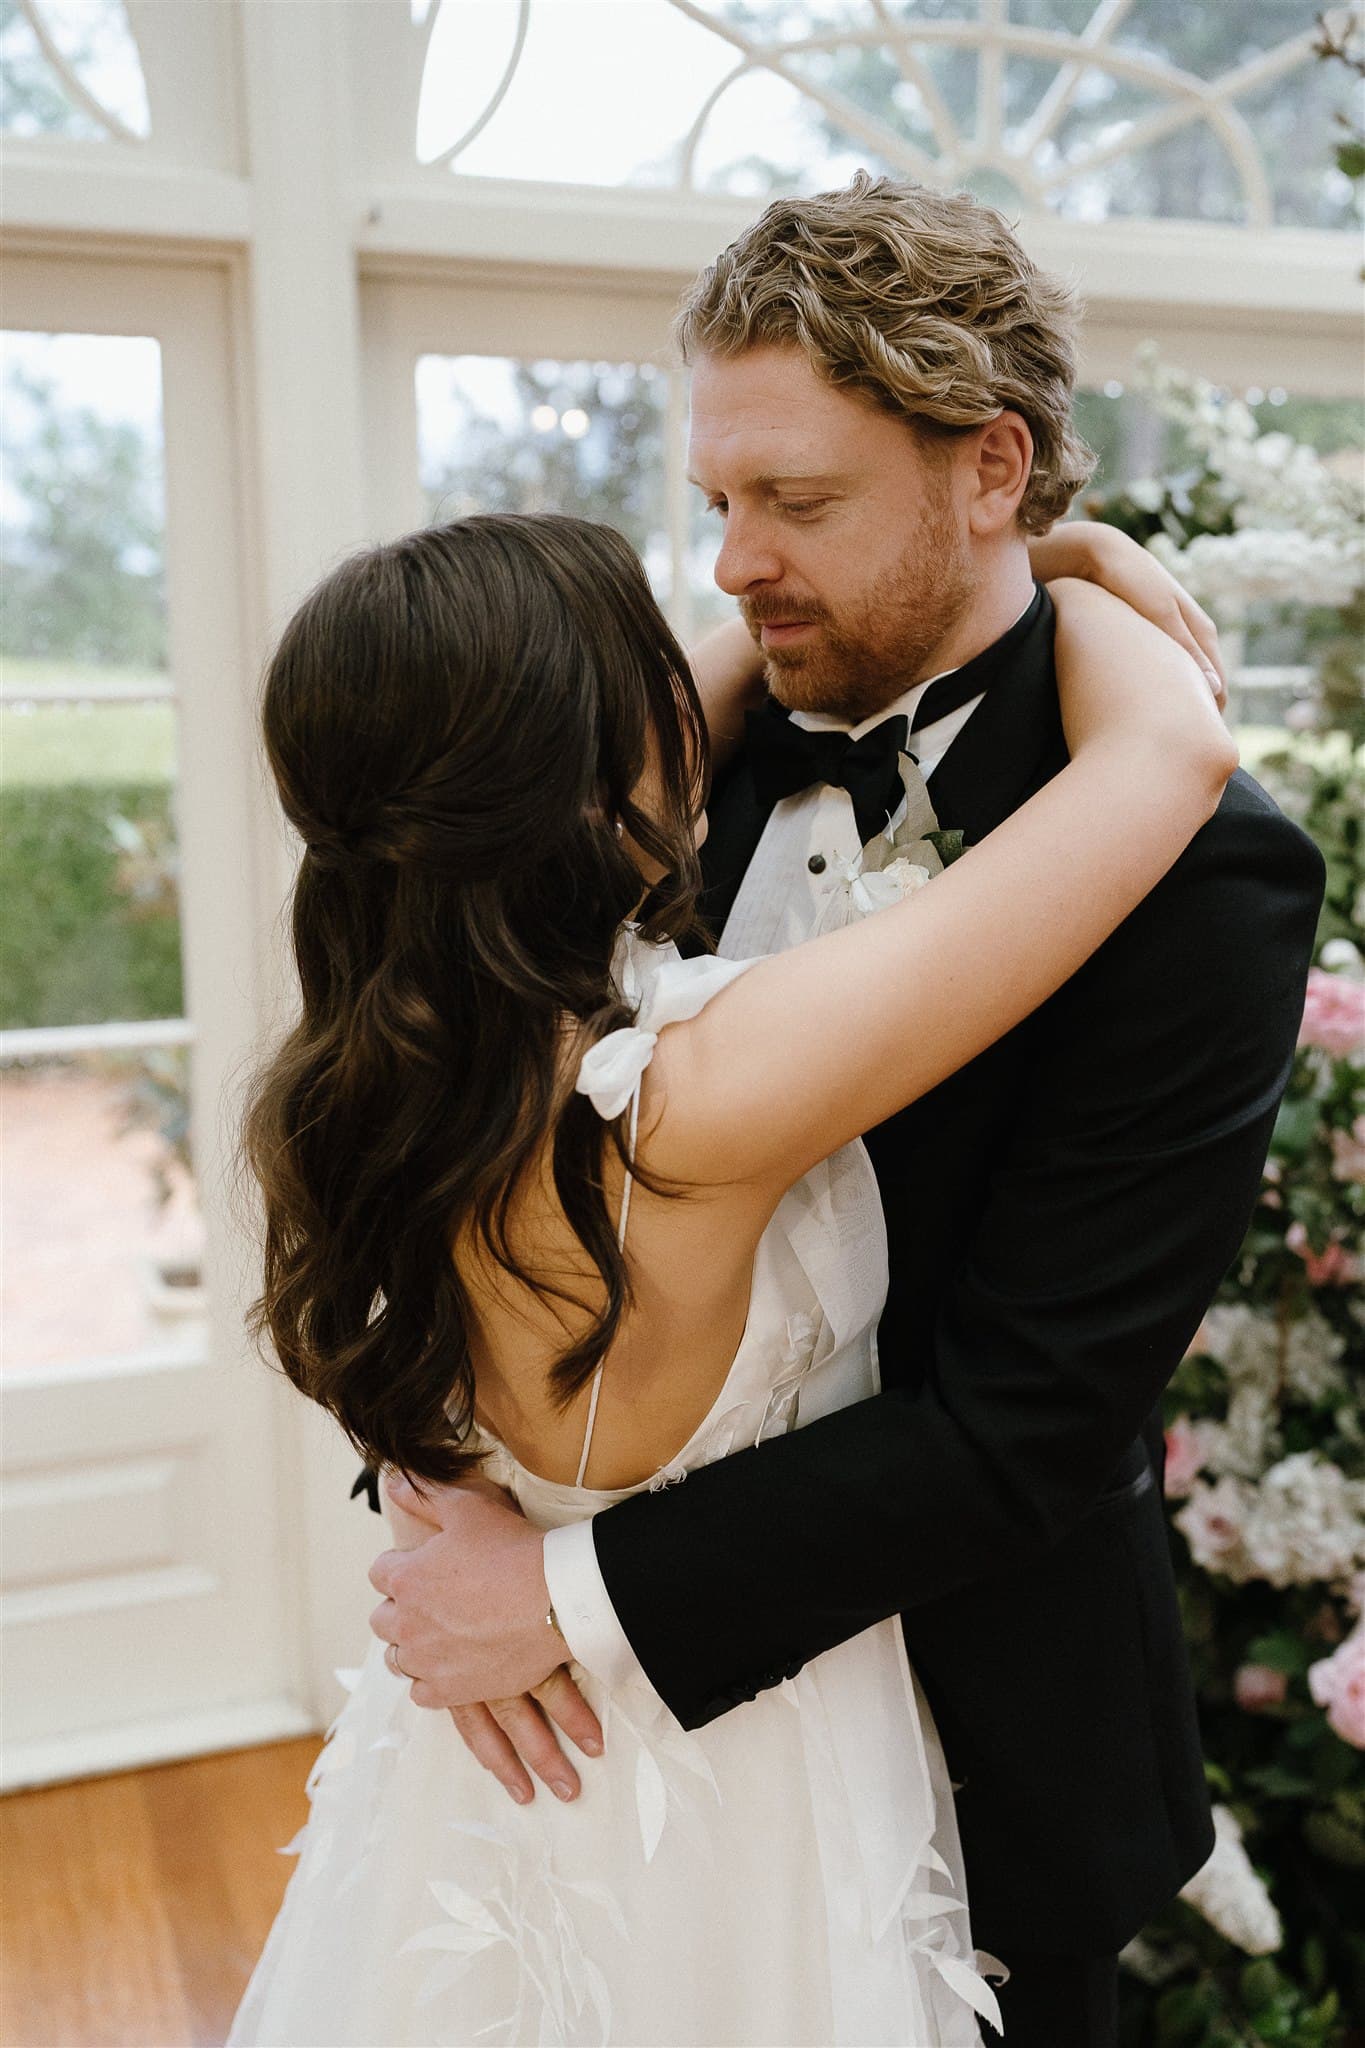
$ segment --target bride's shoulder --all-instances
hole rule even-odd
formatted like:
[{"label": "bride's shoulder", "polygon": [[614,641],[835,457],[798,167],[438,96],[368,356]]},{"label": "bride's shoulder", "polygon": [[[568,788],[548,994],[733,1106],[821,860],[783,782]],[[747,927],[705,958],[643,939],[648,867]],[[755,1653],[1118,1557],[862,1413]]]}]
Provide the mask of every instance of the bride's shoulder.
[{"label": "bride's shoulder", "polygon": [[683,958],[671,941],[646,941],[635,926],[626,926],[619,937],[613,963],[613,977],[625,1003],[635,1011],[634,1022],[603,1036],[583,1056],[576,1082],[577,1092],[587,1095],[604,1118],[613,1118],[623,1112],[646,1068],[652,1065],[660,1034],[668,1025],[685,1024],[699,1015],[709,1002],[755,963],[750,960],[730,960],[707,954]]}]

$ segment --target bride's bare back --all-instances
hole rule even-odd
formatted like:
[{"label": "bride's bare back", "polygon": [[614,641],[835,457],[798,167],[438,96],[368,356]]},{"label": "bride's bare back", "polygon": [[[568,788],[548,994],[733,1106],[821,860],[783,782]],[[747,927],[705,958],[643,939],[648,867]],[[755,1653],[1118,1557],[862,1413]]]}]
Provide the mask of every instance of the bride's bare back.
[{"label": "bride's bare back", "polygon": [[[605,1362],[585,1483],[603,1489],[625,1488],[651,1476],[687,1441],[718,1395],[745,1329],[755,1248],[776,1203],[771,1193],[750,1185],[708,1186],[680,1199],[659,1196],[634,1183],[625,1253],[633,1293]],[[508,1237],[530,1270],[582,1297],[588,1311],[544,1299],[511,1278],[466,1237],[454,1255],[474,1313],[470,1336],[477,1419],[526,1469],[558,1484],[572,1485],[577,1478],[589,1412],[590,1386],[584,1386],[566,1410],[556,1410],[548,1394],[549,1370],[568,1345],[577,1340],[604,1299],[601,1280],[563,1215],[548,1171],[548,1145],[540,1174],[511,1212]],[[611,1213],[619,1215],[625,1172],[609,1147],[603,1171]],[[643,1117],[649,1118],[653,1091],[646,1076]]]}]

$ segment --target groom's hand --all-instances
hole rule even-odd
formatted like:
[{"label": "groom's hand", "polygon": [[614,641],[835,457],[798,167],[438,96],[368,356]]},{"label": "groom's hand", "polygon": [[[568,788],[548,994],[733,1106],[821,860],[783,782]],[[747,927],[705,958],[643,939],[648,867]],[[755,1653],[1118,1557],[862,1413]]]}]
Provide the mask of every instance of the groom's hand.
[{"label": "groom's hand", "polygon": [[385,1479],[385,1493],[403,1524],[421,1523],[430,1533],[414,1547],[384,1551],[370,1568],[370,1583],[386,1597],[369,1619],[375,1634],[396,1645],[400,1667],[414,1676],[410,1696],[419,1707],[447,1708],[470,1750],[520,1804],[531,1799],[534,1789],[526,1764],[562,1799],[577,1796],[580,1781],[555,1737],[554,1723],[588,1755],[602,1753],[601,1726],[561,1662],[565,1645],[545,1621],[549,1603],[543,1575],[541,1538],[500,1489],[479,1478],[421,1494],[398,1474]]}]

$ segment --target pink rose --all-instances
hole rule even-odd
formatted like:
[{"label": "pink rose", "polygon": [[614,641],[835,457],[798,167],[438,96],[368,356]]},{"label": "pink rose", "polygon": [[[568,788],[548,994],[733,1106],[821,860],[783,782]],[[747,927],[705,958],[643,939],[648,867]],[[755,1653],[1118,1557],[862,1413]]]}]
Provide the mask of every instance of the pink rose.
[{"label": "pink rose", "polygon": [[1313,1664],[1307,1673],[1310,1692],[1316,1704],[1326,1710],[1329,1725],[1342,1740],[1355,1747],[1365,1750],[1365,1626],[1358,1626],[1352,1635],[1343,1641],[1331,1657]]},{"label": "pink rose", "polygon": [[1355,1119],[1350,1131],[1333,1130],[1330,1135],[1333,1177],[1341,1182],[1354,1183],[1365,1182],[1365,1114]]},{"label": "pink rose", "polygon": [[1365,984],[1314,967],[1309,973],[1303,1018],[1298,1042],[1301,1047],[1318,1047],[1337,1058],[1365,1058]]},{"label": "pink rose", "polygon": [[1288,1679],[1286,1674],[1264,1665],[1251,1663],[1240,1666],[1234,1675],[1234,1694],[1237,1705],[1247,1712],[1258,1712],[1284,1703],[1287,1695]]},{"label": "pink rose", "polygon": [[1356,1277],[1356,1262],[1340,1241],[1332,1240],[1320,1254],[1312,1252],[1305,1227],[1301,1221],[1295,1221],[1286,1233],[1285,1244],[1303,1259],[1307,1278],[1311,1286],[1349,1286]]},{"label": "pink rose", "polygon": [[1180,1499],[1188,1496],[1202,1466],[1203,1454],[1198,1434],[1187,1416],[1181,1414],[1165,1431],[1166,1454],[1164,1491],[1167,1498]]}]

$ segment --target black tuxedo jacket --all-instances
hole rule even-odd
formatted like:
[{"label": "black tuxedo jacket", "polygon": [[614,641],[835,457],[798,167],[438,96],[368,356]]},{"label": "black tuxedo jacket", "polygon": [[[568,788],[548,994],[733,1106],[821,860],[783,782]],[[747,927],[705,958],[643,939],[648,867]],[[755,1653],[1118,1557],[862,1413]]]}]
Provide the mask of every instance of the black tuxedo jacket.
[{"label": "black tuxedo jacket", "polygon": [[[1162,1505],[1159,1397],[1243,1238],[1292,1059],[1324,875],[1317,849],[1239,772],[1212,819],[1141,907],[1053,999],[982,1057],[866,1137],[887,1214],[891,1288],[880,1330],[881,1395],[597,1515],[595,1549],[616,1613],[651,1680],[684,1726],[697,1727],[792,1673],[817,1653],[896,1612],[941,1733],[957,1794],[976,1940],[1000,1951],[1114,1952],[1204,1862],[1213,1839]],[[1046,598],[1021,641],[1015,633],[987,695],[929,783],[941,824],[978,841],[1066,763],[1052,656],[1053,612]],[[704,908],[718,933],[766,821],[742,757],[713,792]]]}]

